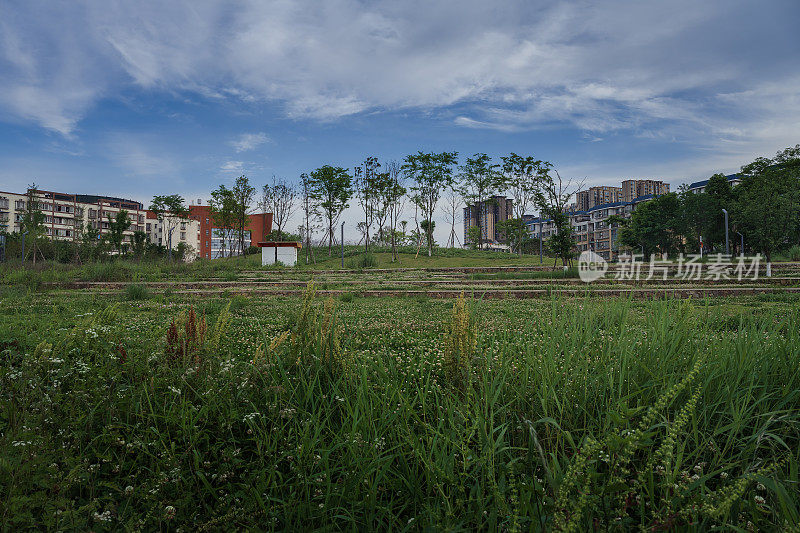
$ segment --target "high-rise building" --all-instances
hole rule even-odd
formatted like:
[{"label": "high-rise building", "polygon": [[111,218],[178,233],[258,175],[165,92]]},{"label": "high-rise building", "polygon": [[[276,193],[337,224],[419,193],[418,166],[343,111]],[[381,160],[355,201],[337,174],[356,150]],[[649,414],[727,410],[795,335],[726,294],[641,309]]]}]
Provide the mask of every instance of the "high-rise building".
[{"label": "high-rise building", "polygon": [[622,198],[618,201],[632,202],[637,198],[650,195],[660,195],[669,193],[669,184],[659,180],[643,179],[644,180],[631,179],[622,181]]},{"label": "high-rise building", "polygon": [[481,227],[483,244],[497,244],[506,241],[505,237],[498,228],[499,223],[513,218],[513,200],[502,196],[493,196],[485,201],[466,206],[463,210],[464,222],[464,245],[472,244],[472,239],[470,235],[470,227]]},{"label": "high-rise building", "polygon": [[610,186],[595,186],[583,191],[579,191],[576,195],[577,210],[584,211],[601,204],[621,201],[622,193],[622,188]]}]

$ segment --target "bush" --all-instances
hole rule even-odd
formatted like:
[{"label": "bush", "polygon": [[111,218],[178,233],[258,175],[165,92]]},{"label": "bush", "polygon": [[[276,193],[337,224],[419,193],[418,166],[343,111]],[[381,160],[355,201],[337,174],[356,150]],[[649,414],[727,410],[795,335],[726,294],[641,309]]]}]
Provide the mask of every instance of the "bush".
[{"label": "bush", "polygon": [[378,262],[376,256],[371,252],[367,252],[351,259],[347,263],[348,267],[352,269],[361,269],[372,268],[376,267]]},{"label": "bush", "polygon": [[145,300],[149,298],[150,294],[146,286],[142,284],[135,283],[127,285],[125,292],[125,299],[133,301]]}]

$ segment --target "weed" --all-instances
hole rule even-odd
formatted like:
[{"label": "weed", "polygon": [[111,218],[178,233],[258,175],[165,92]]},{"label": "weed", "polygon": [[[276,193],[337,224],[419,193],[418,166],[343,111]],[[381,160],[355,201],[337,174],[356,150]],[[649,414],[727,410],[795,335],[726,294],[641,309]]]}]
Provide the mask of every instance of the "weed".
[{"label": "weed", "polygon": [[138,283],[131,283],[126,286],[125,291],[125,299],[133,301],[145,300],[150,297],[150,293],[146,286],[142,284]]}]

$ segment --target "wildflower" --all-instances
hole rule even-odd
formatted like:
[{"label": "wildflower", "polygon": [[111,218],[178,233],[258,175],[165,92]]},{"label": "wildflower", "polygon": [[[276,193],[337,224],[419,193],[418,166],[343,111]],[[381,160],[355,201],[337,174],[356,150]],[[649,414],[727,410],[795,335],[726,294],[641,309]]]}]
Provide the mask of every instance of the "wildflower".
[{"label": "wildflower", "polygon": [[720,475],[721,479],[728,479],[729,475],[727,472],[722,472]]},{"label": "wildflower", "polygon": [[165,509],[165,513],[166,519],[170,520],[170,519],[174,518],[176,511],[174,507],[172,506],[167,506]]},{"label": "wildflower", "polygon": [[130,495],[133,493],[134,489],[132,486],[129,485],[125,487],[124,491],[126,495]]},{"label": "wildflower", "polygon": [[111,511],[107,510],[102,513],[93,512],[93,516],[94,520],[102,522],[107,522],[111,520]]},{"label": "wildflower", "polygon": [[763,496],[756,495],[754,498],[754,501],[759,505],[764,505],[766,502],[765,498],[761,497]]}]

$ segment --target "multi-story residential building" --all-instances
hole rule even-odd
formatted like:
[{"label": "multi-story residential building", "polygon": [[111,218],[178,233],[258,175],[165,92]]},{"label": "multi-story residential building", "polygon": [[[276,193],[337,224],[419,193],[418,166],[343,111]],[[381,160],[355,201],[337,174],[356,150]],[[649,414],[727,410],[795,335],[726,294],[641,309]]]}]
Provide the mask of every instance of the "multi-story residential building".
[{"label": "multi-story residential building", "polygon": [[499,229],[498,224],[509,219],[513,218],[513,200],[502,196],[492,196],[489,200],[466,206],[463,210],[464,222],[464,245],[473,244],[469,232],[470,228],[481,226],[484,245],[495,245],[505,241],[505,237]]},{"label": "multi-story residential building", "polygon": [[618,201],[627,202],[633,202],[635,199],[650,195],[661,195],[669,193],[669,184],[659,180],[643,179],[644,180],[634,179],[622,181],[622,194]]},{"label": "multi-story residential building", "polygon": [[579,191],[576,195],[576,207],[578,211],[586,211],[598,205],[622,201],[622,188],[610,186],[595,186],[583,191]]},{"label": "multi-story residential building", "polygon": [[[688,190],[697,194],[704,193],[709,180],[708,179],[704,180],[691,183],[688,187]],[[728,181],[732,187],[738,185],[741,181],[741,176],[737,174],[731,174],[725,176]]]},{"label": "multi-story residential building", "polygon": [[[166,213],[160,218],[153,211],[147,211],[145,230],[148,237],[149,242],[167,247],[171,246],[173,250],[178,249],[182,242],[187,248],[185,259],[191,261],[199,256],[200,240],[200,234],[199,221],[183,218]],[[170,230],[172,235],[170,240]]]},{"label": "multi-story residential building", "polygon": [[[230,230],[225,230],[215,227],[210,205],[202,205],[199,199],[196,205],[190,205],[190,218],[198,223],[198,256],[210,259],[227,256],[230,251],[230,241],[238,237],[230,234]],[[257,246],[258,242],[263,242],[272,230],[272,213],[257,213],[248,216],[249,222],[245,239],[249,246]]]},{"label": "multi-story residential building", "polygon": [[[587,210],[581,210],[569,212],[569,221],[575,235],[577,251],[591,250],[608,260],[614,260],[618,254],[617,234],[618,228],[607,220],[614,215],[618,215],[624,218],[630,218],[632,213],[638,204],[653,199],[656,195],[647,195],[635,199],[630,202],[611,202],[594,206]],[[531,237],[545,240],[558,232],[552,220],[530,217],[525,217],[525,221],[528,227]]]},{"label": "multi-story residential building", "polygon": [[[92,195],[79,195],[40,190],[33,190],[31,194],[39,209],[44,215],[45,231],[48,237],[59,240],[75,240],[80,239],[85,228],[95,228],[102,234],[107,233],[109,229],[109,220],[114,218],[120,210],[127,210],[132,225],[124,234],[123,242],[130,242],[134,231],[144,231],[146,213],[141,203],[121,198]],[[19,232],[30,199],[27,193],[0,192],[0,231]]]}]

